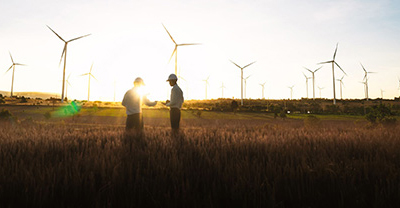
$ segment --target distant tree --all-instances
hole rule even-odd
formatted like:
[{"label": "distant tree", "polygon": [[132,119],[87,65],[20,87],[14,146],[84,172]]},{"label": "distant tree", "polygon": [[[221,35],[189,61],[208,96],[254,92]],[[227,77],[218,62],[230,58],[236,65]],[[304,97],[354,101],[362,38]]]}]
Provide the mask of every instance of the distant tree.
[{"label": "distant tree", "polygon": [[390,106],[387,106],[383,104],[381,104],[379,105],[371,107],[369,112],[366,116],[366,119],[370,122],[374,124],[378,123],[385,124],[392,124],[396,123],[397,120],[394,116],[393,118],[394,115],[391,110]]}]

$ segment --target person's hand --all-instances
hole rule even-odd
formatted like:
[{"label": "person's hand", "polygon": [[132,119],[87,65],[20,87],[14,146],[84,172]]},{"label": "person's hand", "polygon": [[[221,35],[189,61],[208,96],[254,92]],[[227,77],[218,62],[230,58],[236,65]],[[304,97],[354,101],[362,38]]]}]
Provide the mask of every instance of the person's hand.
[{"label": "person's hand", "polygon": [[166,104],[170,103],[170,100],[168,100],[167,99]]}]

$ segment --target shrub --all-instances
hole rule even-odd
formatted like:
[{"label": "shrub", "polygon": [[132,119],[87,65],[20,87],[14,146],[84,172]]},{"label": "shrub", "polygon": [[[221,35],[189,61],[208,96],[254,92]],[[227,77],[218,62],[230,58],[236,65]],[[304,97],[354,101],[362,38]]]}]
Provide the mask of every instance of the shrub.
[{"label": "shrub", "polygon": [[20,103],[27,103],[28,102],[26,98],[23,96],[22,95]]},{"label": "shrub", "polygon": [[49,111],[45,113],[44,116],[46,119],[50,119],[52,116],[51,117],[51,112]]},{"label": "shrub", "polygon": [[320,127],[321,123],[320,119],[313,115],[307,115],[305,119],[304,120],[304,126],[308,128],[316,127]]},{"label": "shrub", "polygon": [[13,117],[12,113],[8,110],[6,109],[2,109],[2,111],[0,113],[0,120],[7,120]]},{"label": "shrub", "polygon": [[378,123],[386,125],[389,124],[395,124],[397,120],[394,116],[393,118],[393,114],[391,111],[390,107],[387,106],[383,104],[381,104],[377,106],[373,106],[373,107],[369,109],[369,113],[366,114],[366,118],[370,123],[374,124]]}]

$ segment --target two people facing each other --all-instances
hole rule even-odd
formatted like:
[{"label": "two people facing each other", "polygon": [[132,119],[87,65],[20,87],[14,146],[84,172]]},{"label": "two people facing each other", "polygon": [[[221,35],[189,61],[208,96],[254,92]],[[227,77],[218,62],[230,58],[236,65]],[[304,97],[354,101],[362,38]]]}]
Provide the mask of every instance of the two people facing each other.
[{"label": "two people facing each other", "polygon": [[[148,106],[155,106],[157,103],[157,101],[151,102],[146,96],[141,94],[141,87],[144,86],[144,82],[142,78],[139,77],[134,80],[134,87],[126,92],[123,99],[122,104],[126,109],[127,118],[126,121],[126,130],[131,130],[133,129],[138,130],[142,130],[144,125],[143,122],[142,105],[144,104]],[[167,81],[170,85],[172,87],[171,92],[170,100],[167,100],[164,104],[170,108],[170,118],[171,128],[175,130],[179,129],[179,125],[181,116],[180,110],[184,101],[183,93],[177,83],[178,77],[174,74],[170,74]]]}]

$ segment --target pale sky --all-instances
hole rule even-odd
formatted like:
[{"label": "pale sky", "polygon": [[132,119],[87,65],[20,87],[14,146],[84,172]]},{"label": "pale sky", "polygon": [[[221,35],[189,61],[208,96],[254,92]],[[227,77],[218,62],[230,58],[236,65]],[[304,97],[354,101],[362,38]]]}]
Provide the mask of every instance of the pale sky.
[{"label": "pale sky", "polygon": [[[315,0],[298,1],[294,0],[247,0],[233,1],[221,0],[199,1],[129,1],[125,0],[93,1],[16,0],[12,1],[1,1],[0,6],[0,91],[10,91],[12,71],[3,74],[12,64],[8,52],[12,53],[15,62],[28,65],[15,68],[14,92],[37,91],[61,94],[62,67],[59,63],[64,43],[45,26],[48,25],[66,40],[90,33],[93,35],[72,42],[68,44],[66,75],[71,74],[68,98],[73,99],[87,99],[87,77],[78,76],[88,72],[93,62],[93,75],[99,80],[91,82],[91,100],[113,100],[115,79],[116,83],[116,100],[121,100],[125,92],[132,87],[133,80],[139,76],[143,78],[152,100],[167,100],[170,87],[165,81],[170,73],[174,73],[174,61],[167,63],[175,46],[162,26],[163,22],[177,43],[203,43],[198,46],[184,46],[178,48],[178,65],[181,69],[181,76],[187,80],[180,83],[186,99],[205,99],[205,84],[202,80],[209,76],[208,98],[221,98],[221,83],[226,86],[224,98],[240,98],[240,69],[233,65],[229,59],[242,66],[258,61],[244,70],[244,77],[251,75],[247,82],[247,98],[261,98],[261,83],[265,83],[265,97],[272,99],[286,99],[290,97],[290,86],[295,85],[292,98],[306,97],[305,79],[302,73],[311,76],[302,66],[316,70],[318,62],[331,60],[338,41],[339,45],[336,60],[348,75],[344,79],[343,98],[364,98],[364,86],[360,83],[364,75],[360,62],[370,71],[377,72],[369,77],[369,94],[373,99],[381,96],[381,89],[385,91],[383,97],[392,99],[399,94],[400,60],[400,3],[393,0],[339,0],[335,1]],[[333,98],[331,65],[326,65],[316,74],[316,97],[320,97],[317,86],[324,87],[322,97]],[[335,78],[341,78],[343,73],[336,69]],[[309,96],[312,97],[312,84],[309,80]],[[336,82],[337,98],[340,98],[339,86]]]}]

